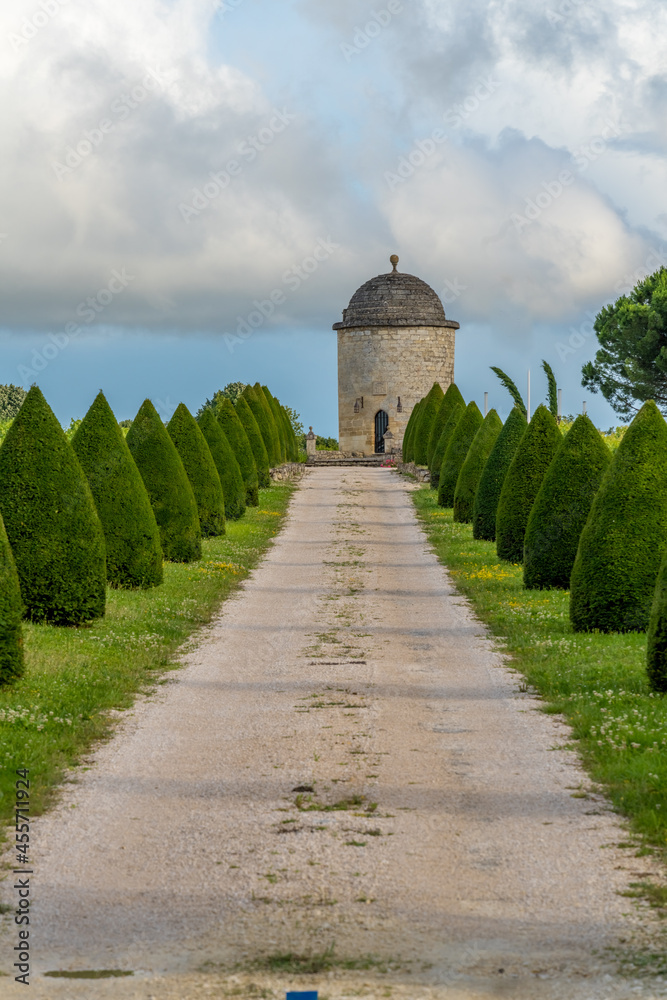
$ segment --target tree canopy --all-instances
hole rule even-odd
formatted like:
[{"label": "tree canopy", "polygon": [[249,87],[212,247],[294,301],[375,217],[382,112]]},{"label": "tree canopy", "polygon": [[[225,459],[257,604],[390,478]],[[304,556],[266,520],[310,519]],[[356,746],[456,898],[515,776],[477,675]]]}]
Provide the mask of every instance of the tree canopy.
[{"label": "tree canopy", "polygon": [[229,383],[223,388],[216,391],[211,399],[207,399],[197,412],[197,419],[205,409],[211,409],[216,413],[220,401],[225,398],[229,399],[234,405],[238,398],[243,392],[247,386],[246,383],[238,382]]},{"label": "tree canopy", "polygon": [[612,305],[605,306],[595,319],[594,327],[600,346],[593,361],[587,362],[582,368],[582,385],[595,393],[600,392],[616,412],[624,416],[632,415],[645,400],[652,399],[664,411],[667,406],[667,268],[661,267],[658,271],[638,282],[630,293],[622,296]]},{"label": "tree canopy", "polygon": [[26,390],[18,386],[10,384],[0,385],[0,420],[11,420],[16,416],[27,394]]}]

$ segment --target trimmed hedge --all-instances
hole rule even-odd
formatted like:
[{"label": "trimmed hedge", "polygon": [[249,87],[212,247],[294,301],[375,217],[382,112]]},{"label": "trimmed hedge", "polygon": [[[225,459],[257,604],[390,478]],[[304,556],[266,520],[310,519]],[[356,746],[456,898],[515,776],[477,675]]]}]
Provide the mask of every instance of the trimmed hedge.
[{"label": "trimmed hedge", "polygon": [[427,466],[427,452],[431,428],[445,394],[437,382],[432,387],[427,395],[421,408],[418,420],[415,425],[413,448],[414,460],[417,465]]},{"label": "trimmed hedge", "polygon": [[453,514],[454,521],[464,523],[470,523],[473,517],[474,503],[480,479],[487,461],[499,434],[502,429],[502,423],[495,409],[491,409],[475,435],[460,471],[455,488]]},{"label": "trimmed hedge", "polygon": [[278,435],[280,446],[281,458],[281,462],[287,462],[287,439],[285,433],[285,429],[282,421],[279,407],[275,399],[265,385],[260,387],[271,411]]},{"label": "trimmed hedge", "polygon": [[104,395],[100,392],[79,425],[70,443],[86,476],[104,533],[106,548],[107,581],[112,587],[132,589],[159,586],[163,580],[163,557],[159,530],[145,485],[122,432]]},{"label": "trimmed hedge", "polygon": [[38,388],[33,385],[8,431],[0,450],[0,510],[18,571],[22,599],[29,619],[60,625],[78,625],[103,616],[106,602],[106,566],[104,534],[85,475],[58,421]]},{"label": "trimmed hedge", "polygon": [[465,410],[466,403],[454,382],[448,388],[441,402],[431,428],[427,453],[427,460],[432,478],[435,470],[439,478],[439,471],[444,455],[444,450],[437,459],[438,447],[443,430],[456,403],[461,405]]},{"label": "trimmed hedge", "polygon": [[285,408],[276,397],[273,397],[277,406],[279,417],[283,425],[287,450],[287,460],[291,462],[298,462],[298,445],[291,421]]},{"label": "trimmed hedge", "polygon": [[244,394],[256,418],[266,446],[270,467],[273,468],[281,464],[280,449],[277,431],[270,409],[260,386],[257,382],[255,385],[246,387]]},{"label": "trimmed hedge", "polygon": [[23,649],[23,640],[21,622],[24,610],[21,595],[18,573],[2,518],[0,515],[0,686],[9,684],[22,675],[25,667]]},{"label": "trimmed hedge", "polygon": [[530,512],[546,472],[554,457],[561,440],[561,435],[556,420],[543,404],[538,406],[520,442],[509,468],[502,487],[498,505],[496,524],[496,545],[499,558],[518,564],[522,563],[524,539]]},{"label": "trimmed hedge", "polygon": [[258,492],[259,483],[257,469],[250,442],[235,408],[230,399],[225,397],[218,404],[216,415],[238,462],[246,491],[246,506],[259,506]]},{"label": "trimmed hedge", "polygon": [[283,460],[280,433],[267,397],[261,384],[258,381],[253,387],[261,404],[263,405],[267,418],[268,424],[272,439],[274,459],[275,466],[281,465]]},{"label": "trimmed hedge", "polygon": [[[436,450],[434,453],[434,464],[430,479],[430,484],[432,489],[438,491],[439,487],[440,471],[444,457],[454,432],[459,421],[465,412],[467,405],[463,402],[455,402],[454,406],[440,436]],[[436,466],[436,463],[439,459],[440,464]]]},{"label": "trimmed hedge", "polygon": [[647,674],[651,690],[662,694],[667,693],[667,549],[661,563],[656,584],[649,620],[647,639]]},{"label": "trimmed hedge", "polygon": [[225,515],[229,520],[236,520],[242,517],[245,512],[245,485],[238,461],[221,425],[211,409],[205,409],[198,418],[200,428],[209,447],[221,481],[224,495]]},{"label": "trimmed hedge", "polygon": [[167,430],[179,454],[192,488],[197,505],[202,537],[212,537],[224,535],[226,531],[225,520],[225,500],[221,480],[208,444],[197,422],[185,405],[180,403],[167,426]]},{"label": "trimmed hedge", "polygon": [[426,401],[426,397],[419,400],[414,409],[408,424],[410,433],[409,440],[409,461],[414,461],[414,451],[415,433],[418,425],[421,412]]},{"label": "trimmed hedge", "polygon": [[140,472],[149,496],[160,532],[160,537],[164,558],[169,561],[187,563],[201,558],[201,532],[196,500],[184,467],[175,445],[151,402],[147,398],[140,408],[128,432],[126,441]]},{"label": "trimmed hedge", "polygon": [[527,427],[526,417],[518,407],[514,406],[497,438],[481,476],[478,486],[473,511],[473,538],[481,540],[496,541],[496,521],[498,504],[504,480],[519,444]]},{"label": "trimmed hedge", "polygon": [[530,513],[524,539],[524,586],[530,589],[557,588],[568,589],[580,537],[603,476],[611,460],[611,452],[588,416],[580,415],[562,441],[545,475]]},{"label": "trimmed hedge", "polygon": [[471,401],[460,418],[452,434],[444,456],[439,475],[438,494],[438,505],[449,508],[453,506],[456,487],[459,475],[473,441],[484,420],[475,402]]},{"label": "trimmed hedge", "polygon": [[402,457],[404,462],[411,462],[413,453],[412,446],[412,440],[414,435],[414,431],[423,399],[420,399],[414,406],[407,423],[403,438],[402,451]]},{"label": "trimmed hedge", "polygon": [[586,523],[581,535],[570,583],[570,618],[575,631],[599,630],[605,632],[643,631],[647,628],[662,555],[667,544],[667,426],[654,401],[647,401],[627,429],[596,494]]},{"label": "trimmed hedge", "polygon": [[259,487],[264,489],[270,485],[269,464],[268,456],[261,432],[253,412],[244,396],[240,394],[235,405],[235,411],[247,435],[253,454],[258,475]]},{"label": "trimmed hedge", "polygon": [[279,462],[276,457],[276,451],[275,428],[265,400],[259,396],[254,386],[247,386],[242,395],[248,404],[254,416],[258,426],[265,446],[269,464],[269,468],[275,467]]}]

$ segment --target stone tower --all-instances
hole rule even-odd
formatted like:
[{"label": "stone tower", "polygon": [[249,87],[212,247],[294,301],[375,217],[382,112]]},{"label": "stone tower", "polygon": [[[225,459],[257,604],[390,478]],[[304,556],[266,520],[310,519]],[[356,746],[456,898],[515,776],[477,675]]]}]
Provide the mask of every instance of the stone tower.
[{"label": "stone tower", "polygon": [[343,320],[333,325],[338,334],[339,447],[341,451],[361,453],[365,455],[384,452],[384,433],[391,430],[393,448],[401,447],[406,426],[414,405],[438,382],[445,392],[454,376],[455,332],[460,326],[457,322],[447,319],[440,299],[433,289],[420,278],[397,271],[398,257],[391,255],[392,271],[369,280],[355,292],[343,314]]}]

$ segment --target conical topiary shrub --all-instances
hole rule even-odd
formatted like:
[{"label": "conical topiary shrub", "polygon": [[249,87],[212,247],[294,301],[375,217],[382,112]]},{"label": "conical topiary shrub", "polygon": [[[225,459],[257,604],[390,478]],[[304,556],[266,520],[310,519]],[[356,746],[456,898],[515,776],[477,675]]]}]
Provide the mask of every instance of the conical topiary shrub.
[{"label": "conical topiary shrub", "polygon": [[169,561],[187,563],[201,558],[201,531],[195,497],[184,467],[175,445],[151,402],[147,398],[142,405],[130,428],[126,440],[146,487],[160,532],[160,537],[164,558]]},{"label": "conical topiary shrub", "polygon": [[522,561],[524,538],[530,513],[543,479],[561,441],[561,435],[556,420],[544,405],[540,405],[536,410],[521,440],[510,465],[502,487],[498,505],[496,524],[496,543],[498,557],[519,565]]},{"label": "conical topiary shrub", "polygon": [[570,582],[570,618],[575,631],[599,630],[605,632],[644,631],[647,627],[662,554],[667,544],[667,426],[654,402],[647,401],[629,426],[603,478],[581,535]]},{"label": "conical topiary shrub", "polygon": [[480,478],[473,508],[473,538],[483,540],[496,541],[496,521],[498,504],[504,480],[520,441],[527,427],[526,417],[516,405],[510,413],[494,445]]},{"label": "conical topiary shrub", "polygon": [[235,410],[248,438],[253,454],[257,471],[260,488],[267,488],[270,484],[269,463],[268,456],[261,432],[254,415],[245,397],[240,394],[235,405]]},{"label": "conical topiary shrub", "polygon": [[438,506],[453,507],[455,490],[459,475],[473,441],[484,420],[475,402],[471,401],[458,422],[452,434],[444,456],[439,475],[438,494]]},{"label": "conical topiary shrub", "polygon": [[432,424],[427,453],[427,461],[431,475],[431,483],[433,483],[434,470],[439,478],[439,471],[444,455],[444,450],[440,456],[436,469],[436,454],[442,433],[454,407],[458,403],[464,411],[466,404],[456,384],[452,383],[445,393]]},{"label": "conical topiary shrub", "polygon": [[87,480],[62,428],[38,388],[33,386],[9,429],[0,449],[0,509],[18,572],[22,599],[29,619],[60,625],[78,625],[104,615],[106,598],[106,567],[104,534]]},{"label": "conical topiary shrub", "polygon": [[279,400],[277,400],[285,428],[286,438],[288,445],[288,456],[290,462],[298,462],[298,443],[291,419],[286,407],[281,404]]},{"label": "conical topiary shrub", "polygon": [[261,386],[262,391],[271,411],[278,435],[280,447],[281,462],[287,462],[287,442],[285,434],[285,430],[281,418],[279,408],[275,399],[266,386]]},{"label": "conical topiary shrub", "polygon": [[647,674],[651,690],[662,694],[667,693],[667,549],[660,566],[649,619],[647,638]]},{"label": "conical topiary shrub", "polygon": [[611,459],[611,454],[602,436],[587,416],[579,415],[562,441],[545,475],[530,513],[524,539],[524,585],[528,588],[568,588],[580,536],[587,519],[595,495]]},{"label": "conical topiary shrub", "polygon": [[266,414],[273,445],[274,462],[276,466],[282,464],[282,450],[279,430],[276,423],[270,404],[263,388],[258,381],[253,387],[260,402],[263,406]]},{"label": "conical topiary shrub", "polygon": [[413,436],[414,429],[423,400],[422,398],[415,405],[411,413],[407,423],[403,438],[402,447],[402,456],[403,462],[411,462],[413,453],[411,444]]},{"label": "conical topiary shrub", "polygon": [[16,565],[3,522],[0,515],[0,686],[9,684],[24,673],[23,641],[21,622],[24,611]]},{"label": "conical topiary shrub", "polygon": [[104,533],[106,546],[107,580],[111,586],[123,588],[147,588],[160,585],[163,579],[163,557],[158,526],[145,485],[122,432],[104,395],[100,391],[72,438],[71,445],[86,476]]},{"label": "conical topiary shrub", "polygon": [[433,470],[430,476],[430,482],[431,488],[437,492],[439,488],[440,471],[444,457],[454,432],[459,421],[465,412],[466,406],[464,402],[455,401],[449,417],[443,428],[435,450],[433,454]]},{"label": "conical topiary shrub", "polygon": [[258,426],[265,446],[270,468],[274,468],[280,461],[276,456],[276,445],[274,437],[275,430],[265,402],[259,396],[254,386],[247,386],[242,395],[245,399],[253,414]]},{"label": "conical topiary shrub", "polygon": [[199,425],[209,447],[219,474],[223,489],[226,518],[234,520],[239,519],[245,512],[245,485],[238,462],[223,430],[221,425],[211,409],[205,409],[198,418]]},{"label": "conical topiary shrub", "polygon": [[283,425],[287,450],[287,460],[291,462],[298,462],[298,448],[295,434],[288,414],[285,408],[276,397],[275,399],[280,419]]},{"label": "conical topiary shrub", "polygon": [[281,464],[279,443],[273,418],[263,393],[258,383],[245,389],[244,394],[255,416],[266,447],[270,465],[273,468]]},{"label": "conical topiary shrub", "polygon": [[417,465],[424,466],[428,464],[427,454],[429,441],[432,425],[437,415],[438,410],[444,397],[443,391],[436,381],[428,393],[420,410],[419,418],[415,425],[413,448],[414,460]]},{"label": "conical topiary shrub", "polygon": [[409,417],[403,433],[403,441],[401,445],[401,451],[404,462],[412,462],[412,452],[410,448],[410,441],[412,437],[412,429],[414,426],[421,401],[421,399],[412,407],[412,412]]},{"label": "conical topiary shrub", "polygon": [[247,435],[236,411],[230,399],[225,397],[219,403],[216,411],[216,415],[239,464],[246,492],[246,505],[251,506],[258,506],[258,474],[250,443]]},{"label": "conical topiary shrub", "polygon": [[167,426],[167,430],[179,454],[192,488],[197,505],[202,537],[208,537],[225,535],[225,499],[219,474],[208,444],[197,422],[184,404],[180,403]]},{"label": "conical topiary shrub", "polygon": [[298,462],[298,444],[293,425],[286,407],[280,404],[281,413],[285,424],[288,443],[289,460],[293,462]]},{"label": "conical topiary shrub", "polygon": [[457,522],[468,523],[472,522],[475,498],[482,473],[492,449],[502,428],[502,423],[495,409],[491,409],[476,433],[460,471],[456,485],[454,496],[453,519]]}]

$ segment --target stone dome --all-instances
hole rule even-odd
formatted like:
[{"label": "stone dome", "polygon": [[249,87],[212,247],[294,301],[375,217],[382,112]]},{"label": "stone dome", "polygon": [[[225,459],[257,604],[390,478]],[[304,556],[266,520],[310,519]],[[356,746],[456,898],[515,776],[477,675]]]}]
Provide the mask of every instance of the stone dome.
[{"label": "stone dome", "polygon": [[343,314],[343,320],[332,325],[334,330],[358,328],[414,327],[440,327],[458,329],[459,323],[446,319],[442,303],[436,292],[425,282],[418,277],[397,271],[398,257],[394,255],[389,259],[394,268],[391,272],[379,275],[366,282],[355,292]]}]

